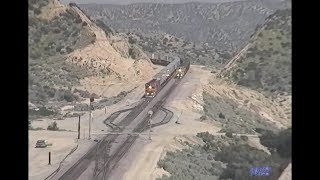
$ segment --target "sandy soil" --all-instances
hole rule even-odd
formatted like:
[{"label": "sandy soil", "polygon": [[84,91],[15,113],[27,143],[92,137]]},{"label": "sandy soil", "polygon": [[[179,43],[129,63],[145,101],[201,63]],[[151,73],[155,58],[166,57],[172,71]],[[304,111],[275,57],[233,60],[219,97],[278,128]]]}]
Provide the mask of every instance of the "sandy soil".
[{"label": "sandy soil", "polygon": [[[103,122],[110,114],[116,111],[133,107],[139,100],[142,96],[143,92],[143,86],[136,89],[131,93],[127,95],[126,99],[116,104],[106,107],[106,113],[104,109],[93,111],[92,130],[92,139],[88,141],[89,114],[87,113],[81,116],[81,121],[80,140],[77,140],[77,133],[78,117],[71,118],[67,118],[64,120],[56,120],[59,129],[64,129],[67,131],[49,131],[45,130],[35,131],[29,131],[29,179],[33,180],[42,179],[46,177],[58,168],[59,164],[66,156],[70,151],[78,145],[78,148],[65,160],[61,169],[57,175],[59,175],[74,163],[87,152],[87,151],[95,142],[92,140],[101,138],[101,134],[109,131],[110,130]],[[49,124],[54,121],[51,119],[40,119],[31,123],[34,128],[40,127],[46,129]],[[53,144],[52,147],[42,148],[34,148],[37,140],[44,139]],[[51,165],[48,165],[48,153],[50,150],[52,154],[52,160]],[[62,109],[67,109],[71,106],[67,106]],[[89,103],[89,99],[87,99],[85,103]]]},{"label": "sandy soil", "polygon": [[291,180],[292,178],[292,164],[290,163],[284,171],[278,180]]},{"label": "sandy soil", "polygon": [[[60,162],[71,150],[77,146],[77,144],[75,140],[76,134],[72,132],[61,132],[39,131],[29,131],[29,179],[35,180],[38,179],[43,179],[46,177],[56,169],[58,168]],[[51,147],[49,146],[46,148],[35,148],[36,141],[40,139],[44,139],[53,144]],[[48,165],[48,153],[51,152],[51,165]]]}]

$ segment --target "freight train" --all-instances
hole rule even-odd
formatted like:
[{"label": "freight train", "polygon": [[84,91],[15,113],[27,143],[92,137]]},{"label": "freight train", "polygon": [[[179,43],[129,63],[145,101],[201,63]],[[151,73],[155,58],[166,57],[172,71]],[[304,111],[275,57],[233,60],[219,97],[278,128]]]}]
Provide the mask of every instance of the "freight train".
[{"label": "freight train", "polygon": [[180,58],[176,57],[173,61],[168,64],[167,66],[154,76],[152,80],[145,84],[145,97],[155,97],[156,95],[166,83],[175,73],[177,68],[180,67],[181,63],[181,62]]},{"label": "freight train", "polygon": [[190,61],[183,61],[177,69],[176,72],[176,76],[174,77],[179,78],[181,79],[188,71],[190,66]]}]

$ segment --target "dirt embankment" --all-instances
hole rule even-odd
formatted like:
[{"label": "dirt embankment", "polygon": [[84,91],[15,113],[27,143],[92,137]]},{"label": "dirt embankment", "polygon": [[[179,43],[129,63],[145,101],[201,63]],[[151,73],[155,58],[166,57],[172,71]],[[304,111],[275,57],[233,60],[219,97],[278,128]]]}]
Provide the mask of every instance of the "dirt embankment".
[{"label": "dirt embankment", "polygon": [[[88,69],[93,69],[97,72],[95,76],[90,77],[80,80],[81,85],[85,89],[92,93],[96,93],[96,94],[109,97],[115,95],[121,91],[127,91],[146,82],[149,79],[155,74],[154,66],[147,57],[137,60],[124,57],[125,49],[128,49],[128,43],[122,38],[123,43],[119,43],[113,47],[110,42],[109,38],[107,38],[105,32],[93,22],[80,10],[76,7],[73,6],[72,9],[79,14],[82,20],[87,23],[86,28],[95,35],[96,40],[91,44],[81,49],[78,49],[69,54],[66,61],[81,67],[85,67]],[[113,92],[109,90],[114,89],[118,92]],[[111,38],[111,39],[115,39],[115,37]]]}]

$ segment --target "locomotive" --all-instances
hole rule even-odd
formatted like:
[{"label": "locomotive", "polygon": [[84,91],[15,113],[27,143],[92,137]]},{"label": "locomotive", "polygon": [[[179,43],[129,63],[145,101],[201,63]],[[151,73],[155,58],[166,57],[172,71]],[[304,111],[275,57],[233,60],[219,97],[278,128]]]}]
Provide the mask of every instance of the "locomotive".
[{"label": "locomotive", "polygon": [[168,64],[167,66],[154,76],[152,80],[145,84],[145,97],[155,97],[156,95],[160,90],[173,75],[178,67],[180,66],[181,62],[180,58],[176,57],[173,61]]},{"label": "locomotive", "polygon": [[186,74],[189,69],[190,65],[190,61],[183,61],[177,69],[176,71],[176,75],[175,78],[180,78],[180,79]]}]

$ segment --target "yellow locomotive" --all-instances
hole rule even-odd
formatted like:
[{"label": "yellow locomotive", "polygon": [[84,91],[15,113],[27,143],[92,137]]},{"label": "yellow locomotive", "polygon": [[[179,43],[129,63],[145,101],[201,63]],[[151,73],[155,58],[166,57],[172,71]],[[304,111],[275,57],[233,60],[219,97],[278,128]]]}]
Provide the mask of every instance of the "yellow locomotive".
[{"label": "yellow locomotive", "polygon": [[184,61],[176,70],[176,76],[174,77],[178,78],[182,78],[186,73],[189,69],[190,65],[190,61]]}]

